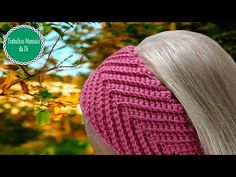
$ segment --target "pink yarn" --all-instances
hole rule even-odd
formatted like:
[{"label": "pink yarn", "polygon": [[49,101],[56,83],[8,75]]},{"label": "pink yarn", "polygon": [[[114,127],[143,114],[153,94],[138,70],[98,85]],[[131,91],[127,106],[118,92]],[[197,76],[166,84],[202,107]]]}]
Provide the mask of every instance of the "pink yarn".
[{"label": "pink yarn", "polygon": [[98,135],[102,137],[107,144],[112,147],[117,154],[155,154],[159,155],[164,154],[204,154],[204,153],[197,135],[196,131],[192,125],[183,107],[175,97],[172,92],[153,75],[149,68],[147,68],[134,50],[135,46],[128,46],[121,49],[106,59],[90,76],[87,80],[81,92],[81,107],[85,116]]}]

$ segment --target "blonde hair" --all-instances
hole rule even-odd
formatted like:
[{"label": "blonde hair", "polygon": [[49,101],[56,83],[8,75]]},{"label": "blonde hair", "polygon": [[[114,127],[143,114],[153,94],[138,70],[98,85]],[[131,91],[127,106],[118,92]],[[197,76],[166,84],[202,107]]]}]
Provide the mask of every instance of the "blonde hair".
[{"label": "blonde hair", "polygon": [[207,155],[208,154],[236,154],[236,94],[236,64],[228,53],[216,42],[210,38],[204,35],[199,33],[181,30],[177,30],[175,31],[170,31],[162,32],[146,38],[136,47],[136,51],[141,58],[143,59],[145,64],[152,70],[156,77],[162,81],[174,94],[183,106],[196,130],[200,141]]}]

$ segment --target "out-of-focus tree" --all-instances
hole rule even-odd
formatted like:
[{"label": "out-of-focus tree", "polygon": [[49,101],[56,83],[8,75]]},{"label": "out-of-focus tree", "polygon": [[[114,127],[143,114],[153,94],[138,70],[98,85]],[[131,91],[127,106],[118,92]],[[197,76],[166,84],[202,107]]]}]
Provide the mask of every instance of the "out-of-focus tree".
[{"label": "out-of-focus tree", "polygon": [[78,40],[81,44],[76,46],[76,50],[80,53],[82,53],[87,57],[85,57],[89,63],[91,69],[95,69],[106,57],[110,55],[115,51],[127,45],[137,45],[145,38],[149,36],[163,31],[170,30],[188,30],[197,32],[205,34],[217,41],[235,60],[236,56],[236,24],[209,23],[203,22],[101,22],[101,28],[98,29],[94,26],[90,24],[85,23],[80,26],[77,30],[76,29],[72,35],[77,37],[73,38],[69,38],[66,40],[68,43],[75,44]]},{"label": "out-of-focus tree", "polygon": [[[67,47],[67,43],[62,42],[78,23],[32,23],[2,22],[0,25],[0,41],[2,45],[3,37],[11,27],[23,24],[31,25],[41,31],[46,38],[51,32],[58,33],[53,39],[46,40],[45,42],[53,42],[51,45],[45,43],[45,50],[41,59],[36,66],[32,67],[31,65],[23,66],[12,63],[7,59],[1,47],[0,50],[0,154],[8,153],[21,154],[92,154],[92,149],[88,143],[85,132],[83,122],[81,111],[79,109],[79,95],[81,86],[85,79],[83,76],[71,77],[73,76],[62,76],[58,75],[59,71],[65,69],[72,69],[80,67],[82,63],[82,56],[74,60],[72,64],[70,61],[71,55],[64,58],[54,58],[52,54],[56,51]],[[59,42],[64,43],[60,47],[56,46]]]}]

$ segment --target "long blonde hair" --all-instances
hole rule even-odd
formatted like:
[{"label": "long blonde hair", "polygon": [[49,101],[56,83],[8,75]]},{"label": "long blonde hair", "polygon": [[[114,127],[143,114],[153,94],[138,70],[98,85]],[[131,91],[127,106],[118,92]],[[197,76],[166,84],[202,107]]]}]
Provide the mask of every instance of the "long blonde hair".
[{"label": "long blonde hair", "polygon": [[181,30],[174,31],[170,31],[162,32],[146,38],[136,47],[136,51],[141,58],[143,59],[145,64],[152,70],[156,77],[162,81],[174,94],[183,106],[186,111],[198,134],[201,143],[207,155],[208,154],[236,154],[236,69],[236,64],[228,53],[216,42],[210,38],[204,35],[199,33]]}]

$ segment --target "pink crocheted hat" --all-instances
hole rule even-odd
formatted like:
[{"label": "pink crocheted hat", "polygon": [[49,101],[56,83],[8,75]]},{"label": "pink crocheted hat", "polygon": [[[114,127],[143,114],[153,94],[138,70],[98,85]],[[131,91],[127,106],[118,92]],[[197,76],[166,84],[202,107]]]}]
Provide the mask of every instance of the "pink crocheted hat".
[{"label": "pink crocheted hat", "polygon": [[149,68],[145,66],[141,58],[138,57],[134,46],[128,46],[119,50],[104,61],[90,76],[84,85],[81,93],[80,102],[83,113],[90,124],[98,135],[118,154],[195,154],[205,154],[202,148],[196,132],[189,119],[183,107],[175,97],[172,92],[155,77]]}]

